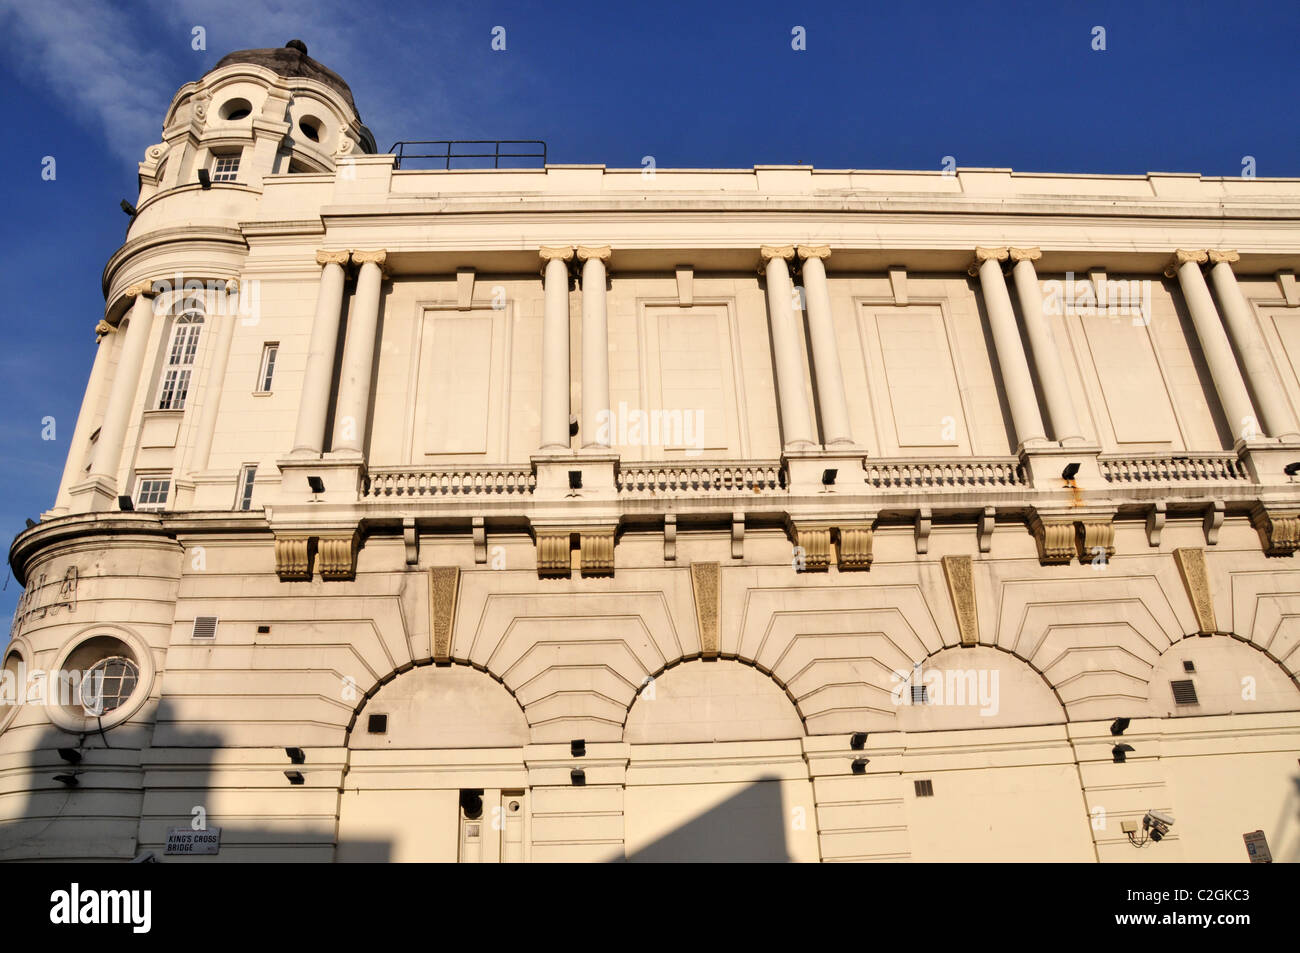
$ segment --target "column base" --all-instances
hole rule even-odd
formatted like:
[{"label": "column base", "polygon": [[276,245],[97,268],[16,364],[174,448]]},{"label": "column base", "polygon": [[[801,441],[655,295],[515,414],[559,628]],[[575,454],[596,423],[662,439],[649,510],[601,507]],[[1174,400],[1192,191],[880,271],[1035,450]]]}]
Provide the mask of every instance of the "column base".
[{"label": "column base", "polygon": [[789,492],[793,495],[832,494],[865,494],[865,473],[863,469],[864,453],[860,450],[852,451],[845,449],[819,449],[806,451],[788,450],[782,456]]}]

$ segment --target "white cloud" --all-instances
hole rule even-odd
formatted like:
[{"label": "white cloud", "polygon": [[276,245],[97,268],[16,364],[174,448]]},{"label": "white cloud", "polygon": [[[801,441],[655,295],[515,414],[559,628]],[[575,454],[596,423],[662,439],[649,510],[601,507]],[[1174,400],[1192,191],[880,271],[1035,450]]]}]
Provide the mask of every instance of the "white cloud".
[{"label": "white cloud", "polygon": [[113,152],[131,165],[140,160],[147,146],[158,141],[165,105],[169,100],[166,60],[140,42],[139,32],[130,14],[98,0],[81,0],[73,5],[7,0],[0,0],[0,41],[17,70],[33,86],[44,85],[68,105],[74,114],[100,128]]}]

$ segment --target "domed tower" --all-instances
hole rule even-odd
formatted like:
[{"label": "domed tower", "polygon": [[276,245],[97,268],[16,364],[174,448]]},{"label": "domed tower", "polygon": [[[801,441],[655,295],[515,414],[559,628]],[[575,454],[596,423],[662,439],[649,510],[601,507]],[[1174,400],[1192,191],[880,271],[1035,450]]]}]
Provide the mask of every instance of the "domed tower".
[{"label": "domed tower", "polygon": [[375,153],[372,133],[362,124],[350,88],[336,73],[310,57],[302,40],[291,40],[283,47],[230,52],[199,80],[183,86],[172,100],[164,121],[163,141],[149,147],[140,166],[141,203],[161,191],[201,181],[204,172],[211,184],[236,183],[256,189],[269,174],[334,172],[342,158],[358,153]]}]

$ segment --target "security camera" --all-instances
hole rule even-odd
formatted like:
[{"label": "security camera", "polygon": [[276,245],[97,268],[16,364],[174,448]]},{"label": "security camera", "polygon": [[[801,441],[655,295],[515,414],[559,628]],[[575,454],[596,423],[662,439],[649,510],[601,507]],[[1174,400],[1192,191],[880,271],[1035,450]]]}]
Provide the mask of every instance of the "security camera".
[{"label": "security camera", "polygon": [[1169,814],[1156,810],[1151,810],[1143,817],[1143,829],[1149,832],[1150,839],[1158,843],[1168,832],[1174,823],[1174,818]]}]

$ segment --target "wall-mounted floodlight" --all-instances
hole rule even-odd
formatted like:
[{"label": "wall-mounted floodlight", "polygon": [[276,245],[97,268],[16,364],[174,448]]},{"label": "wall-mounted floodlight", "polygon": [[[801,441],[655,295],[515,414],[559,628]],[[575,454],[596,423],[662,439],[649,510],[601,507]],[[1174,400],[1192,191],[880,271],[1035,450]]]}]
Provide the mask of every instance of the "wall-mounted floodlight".
[{"label": "wall-mounted floodlight", "polygon": [[305,783],[305,779],[303,775],[300,771],[292,770],[287,770],[283,772],[291,785],[301,785]]},{"label": "wall-mounted floodlight", "polygon": [[821,481],[824,486],[829,486],[834,485],[837,477],[838,470],[834,468],[828,468],[823,470]]},{"label": "wall-mounted floodlight", "polygon": [[1294,476],[1300,473],[1300,462],[1292,462],[1284,466],[1284,473],[1289,476]]},{"label": "wall-mounted floodlight", "polygon": [[210,189],[211,185],[211,180],[209,171],[205,168],[200,168],[198,171],[198,180],[201,186],[205,190]]},{"label": "wall-mounted floodlight", "polygon": [[867,732],[856,732],[851,735],[850,742],[850,748],[853,750],[863,750],[868,736]]},{"label": "wall-mounted floodlight", "polygon": [[315,475],[309,475],[307,479],[309,487],[312,493],[318,494],[325,492],[325,487],[322,477]]},{"label": "wall-mounted floodlight", "polygon": [[574,768],[571,772],[571,783],[575,786],[584,786],[586,783],[586,778],[585,771],[580,768]]},{"label": "wall-mounted floodlight", "polygon": [[118,495],[118,503],[120,511],[125,512],[130,512],[134,511],[134,504],[132,498],[128,495]]},{"label": "wall-mounted floodlight", "polygon": [[568,473],[569,488],[574,490],[581,489],[583,485],[583,478],[581,470],[569,470]]},{"label": "wall-mounted floodlight", "polygon": [[305,763],[305,754],[302,748],[298,747],[287,747],[284,749],[292,764],[298,765]]},{"label": "wall-mounted floodlight", "polygon": [[75,787],[80,785],[76,774],[60,774],[53,777],[54,780],[59,782],[68,787]]},{"label": "wall-mounted floodlight", "polygon": [[1135,750],[1133,747],[1127,744],[1121,743],[1112,748],[1113,763],[1126,763],[1126,754]]},{"label": "wall-mounted floodlight", "polygon": [[574,757],[582,757],[586,755],[585,739],[575,739],[571,741],[571,755]]},{"label": "wall-mounted floodlight", "polygon": [[70,764],[75,765],[79,764],[82,759],[81,753],[77,750],[72,748],[58,748],[57,752],[61,759]]},{"label": "wall-mounted floodlight", "polygon": [[26,528],[30,529],[36,526],[38,523],[30,518],[26,518]]},{"label": "wall-mounted floodlight", "polygon": [[1110,727],[1110,733],[1115,736],[1123,735],[1124,731],[1130,726],[1130,719],[1125,717],[1119,717],[1114,720]]},{"label": "wall-mounted floodlight", "polygon": [[123,212],[129,216],[134,217],[138,214],[137,209],[131,203],[124,199],[120,201],[120,206]]},{"label": "wall-mounted floodlight", "polygon": [[851,767],[852,774],[861,775],[866,773],[866,767],[869,762],[869,759],[865,757],[858,757],[853,760]]},{"label": "wall-mounted floodlight", "polygon": [[1062,471],[1062,478],[1067,481],[1073,481],[1076,477],[1080,469],[1081,464],[1077,462],[1069,462]]}]

